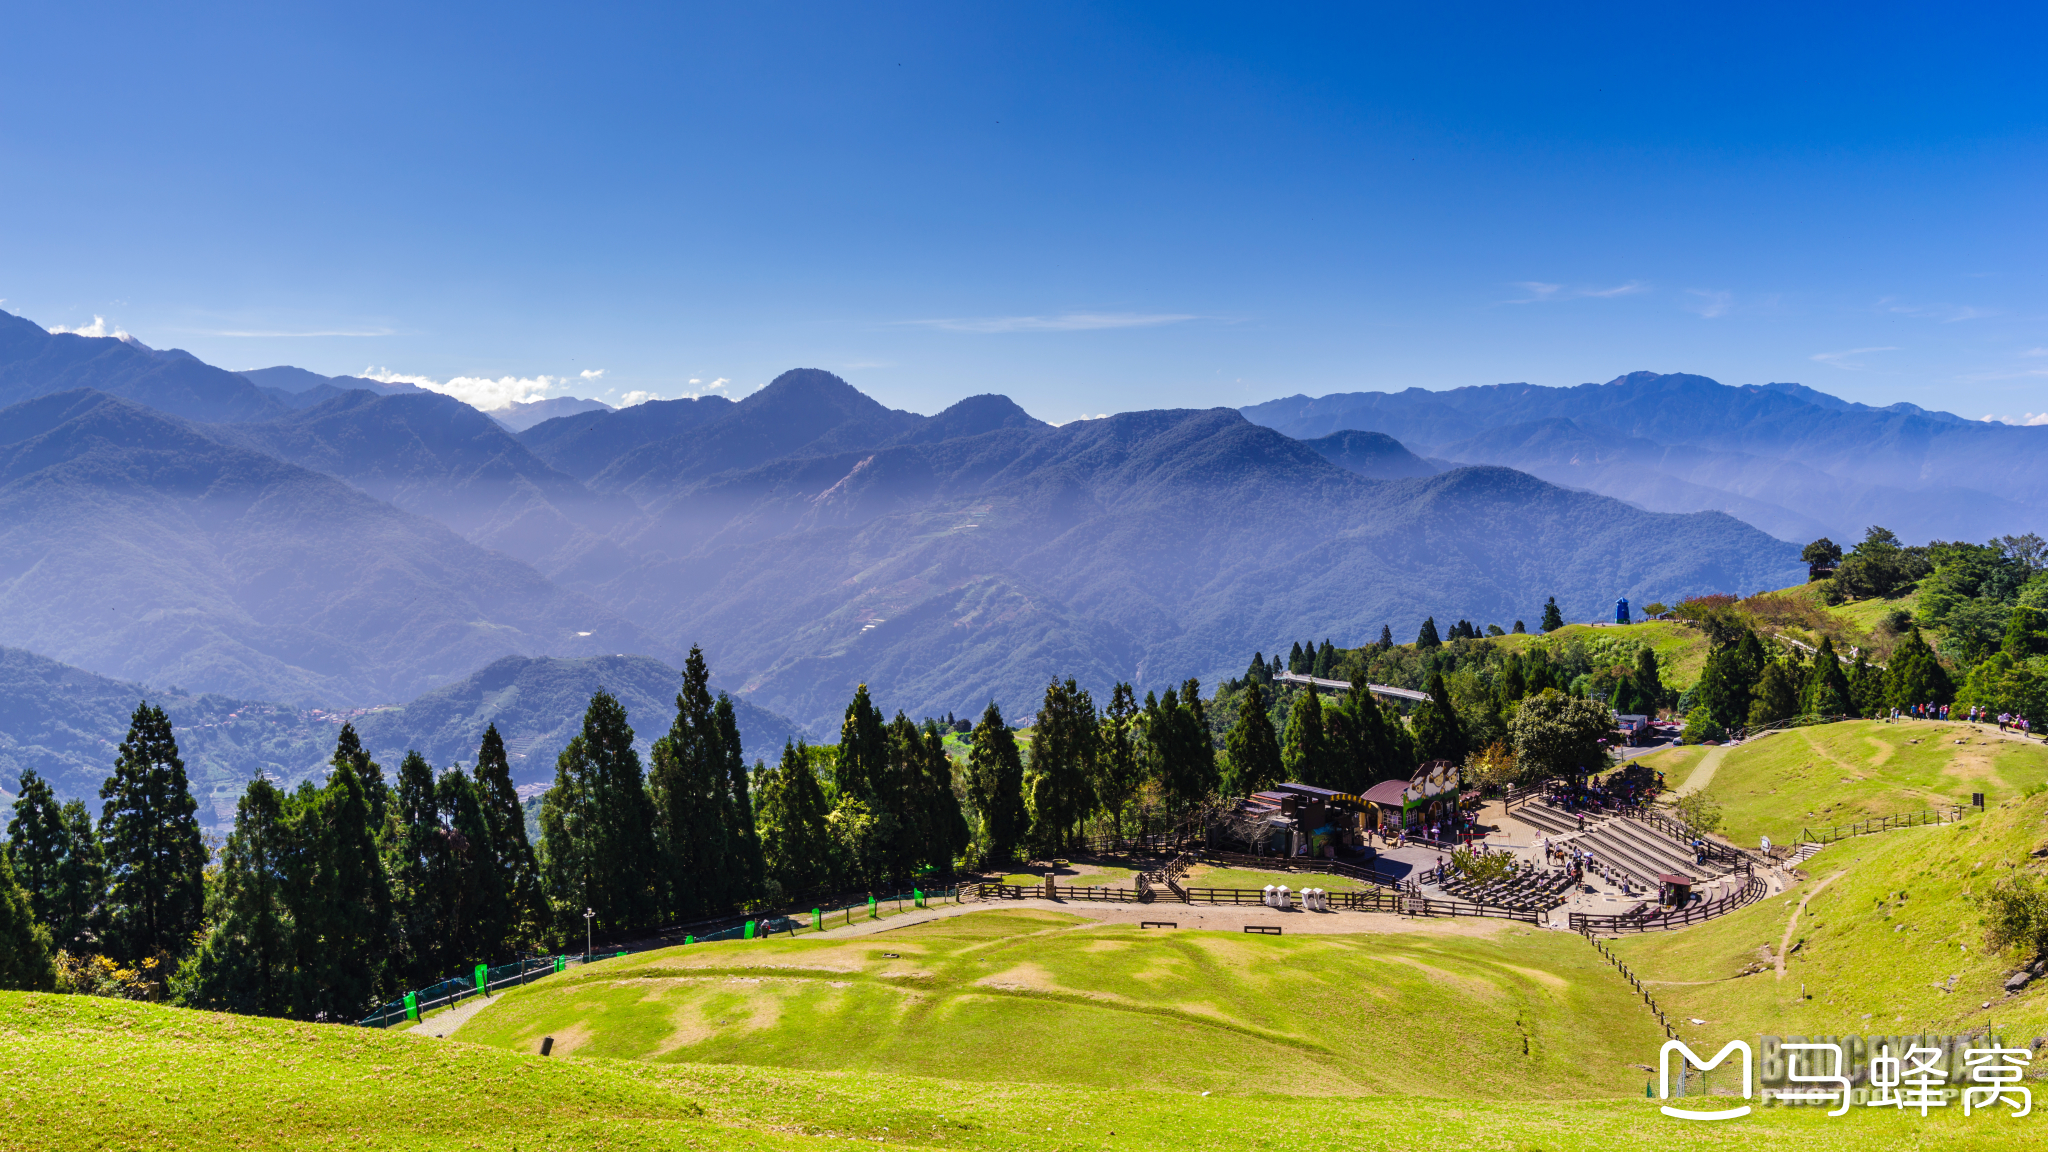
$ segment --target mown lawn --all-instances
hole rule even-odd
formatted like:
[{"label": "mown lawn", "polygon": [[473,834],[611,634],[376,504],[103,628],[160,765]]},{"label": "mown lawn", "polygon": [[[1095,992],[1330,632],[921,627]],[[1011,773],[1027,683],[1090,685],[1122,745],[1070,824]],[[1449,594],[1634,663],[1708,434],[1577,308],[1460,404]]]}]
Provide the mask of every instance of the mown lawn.
[{"label": "mown lawn", "polygon": [[461,1039],[526,1052],[551,1035],[559,1052],[662,1062],[707,1062],[1104,1087],[1128,1084],[1194,1092],[1323,1095],[1437,1091],[1463,1067],[1486,1067],[1485,1082],[1465,1090],[1481,1096],[1599,1097],[1630,1083],[1660,1034],[1626,985],[1577,937],[1508,924],[1484,936],[1407,933],[1265,937],[1209,931],[1152,932],[1045,911],[1016,909],[971,913],[867,938],[711,944],[649,953],[568,973],[510,992],[458,1031]]},{"label": "mown lawn", "polygon": [[[1706,789],[1722,803],[1725,823],[1721,831],[1739,844],[1754,845],[1760,835],[1769,835],[1775,844],[1793,842],[1808,831],[1848,825],[1875,816],[1917,812],[1970,802],[1972,793],[1983,792],[1992,804],[2048,782],[2048,746],[2000,740],[1967,725],[1909,721],[1892,724],[1871,720],[1789,729],[1730,749],[1722,756]],[[1667,770],[1667,781],[1680,783],[1677,773]]]},{"label": "mown lawn", "polygon": [[1307,872],[1269,871],[1249,868],[1196,865],[1181,882],[1185,886],[1230,889],[1260,890],[1269,885],[1285,885],[1296,892],[1305,887],[1315,887],[1334,891],[1359,891],[1375,887],[1372,883],[1341,875]]}]

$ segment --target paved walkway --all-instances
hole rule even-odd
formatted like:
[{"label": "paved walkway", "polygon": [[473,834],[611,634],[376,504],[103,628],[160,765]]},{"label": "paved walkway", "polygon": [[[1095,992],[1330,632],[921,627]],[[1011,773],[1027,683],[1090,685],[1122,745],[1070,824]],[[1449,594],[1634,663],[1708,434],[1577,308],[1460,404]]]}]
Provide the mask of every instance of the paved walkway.
[{"label": "paved walkway", "polygon": [[1709,749],[1685,781],[1674,790],[1674,798],[1680,798],[1701,791],[1710,784],[1721,761],[1732,748],[1740,746],[1739,744],[1724,744]]}]

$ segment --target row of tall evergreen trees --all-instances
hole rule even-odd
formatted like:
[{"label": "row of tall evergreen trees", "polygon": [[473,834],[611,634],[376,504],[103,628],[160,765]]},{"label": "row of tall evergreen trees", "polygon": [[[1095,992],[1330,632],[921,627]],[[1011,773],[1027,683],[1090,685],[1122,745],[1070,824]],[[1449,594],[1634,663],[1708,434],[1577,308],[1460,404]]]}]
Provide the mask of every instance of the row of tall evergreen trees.
[{"label": "row of tall evergreen trees", "polygon": [[1956,695],[1952,679],[1917,628],[1911,628],[1883,669],[1870,663],[1860,651],[1846,667],[1830,639],[1825,637],[1810,659],[1790,647],[1773,655],[1752,628],[1737,624],[1709,630],[1713,645],[1699,681],[1688,695],[1694,714],[1703,714],[1721,728],[1762,725],[1800,715],[1835,715],[1875,717],[1917,704],[1950,702]]}]

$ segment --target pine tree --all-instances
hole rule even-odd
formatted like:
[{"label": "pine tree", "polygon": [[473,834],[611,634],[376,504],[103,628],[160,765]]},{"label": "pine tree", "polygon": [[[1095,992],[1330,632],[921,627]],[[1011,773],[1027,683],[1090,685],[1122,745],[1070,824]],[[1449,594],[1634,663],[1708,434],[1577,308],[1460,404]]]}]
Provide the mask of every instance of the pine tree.
[{"label": "pine tree", "polygon": [[661,848],[660,866],[662,903],[669,918],[690,920],[724,907],[724,878],[728,872],[724,810],[729,802],[715,703],[709,690],[708,667],[699,648],[693,647],[685,663],[683,683],[676,700],[677,712],[669,732],[654,743],[649,788],[654,807],[657,838]]},{"label": "pine tree", "polygon": [[978,818],[987,862],[1001,865],[1014,859],[1016,846],[1029,834],[1029,818],[1023,795],[1024,768],[1017,745],[996,704],[991,701],[972,733],[973,742],[968,761],[967,787],[969,803]]},{"label": "pine tree", "polygon": [[1291,709],[1282,748],[1282,761],[1288,776],[1293,781],[1326,788],[1331,775],[1322,708],[1318,691],[1310,690],[1297,696]]},{"label": "pine tree", "polygon": [[1655,652],[1646,646],[1639,649],[1632,680],[1644,710],[1648,714],[1653,715],[1664,705],[1665,693]]},{"label": "pine tree", "polygon": [[1563,627],[1564,622],[1554,596],[1547,598],[1540,626],[1541,632],[1548,633]]},{"label": "pine tree", "polygon": [[1760,726],[1790,718],[1800,712],[1800,697],[1798,677],[1785,663],[1775,661],[1768,664],[1757,680],[1745,719],[1751,727]]},{"label": "pine tree", "polygon": [[891,799],[885,795],[890,789],[888,743],[883,716],[872,703],[866,684],[861,683],[845,713],[838,750],[838,763],[835,775],[841,793],[861,796],[871,801]]},{"label": "pine tree", "polygon": [[1374,784],[1387,780],[1412,778],[1417,764],[1412,739],[1398,717],[1369,692],[1362,683],[1354,683],[1343,706],[1346,745],[1338,750],[1348,763],[1342,770],[1352,792],[1361,792]]},{"label": "pine tree", "polygon": [[1226,738],[1226,744],[1232,775],[1224,786],[1231,795],[1243,797],[1267,788],[1281,781],[1284,769],[1281,751],[1267,708],[1265,695],[1255,683],[1247,686],[1240,698],[1237,719]]},{"label": "pine tree", "polygon": [[416,985],[433,981],[449,971],[454,959],[447,952],[454,942],[448,917],[456,895],[452,888],[455,872],[448,857],[450,845],[441,828],[432,767],[416,751],[408,751],[399,768],[396,791],[397,833],[387,862],[392,900],[405,951],[404,973]]},{"label": "pine tree", "polygon": [[1954,692],[1953,682],[1915,625],[1906,639],[1894,652],[1886,670],[1886,701],[1888,706],[1904,709],[1917,704],[1952,702]]},{"label": "pine tree", "polygon": [[1514,624],[1511,630],[1511,634],[1526,634],[1526,628],[1523,620],[1517,619]]},{"label": "pine tree", "polygon": [[1461,722],[1449,698],[1446,686],[1440,673],[1432,671],[1426,687],[1430,699],[1417,705],[1412,723],[1418,754],[1424,763],[1441,759],[1462,764],[1469,750]]},{"label": "pine tree", "polygon": [[1186,800],[1199,801],[1217,790],[1221,783],[1217,766],[1215,741],[1209,723],[1198,680],[1190,677],[1181,684],[1181,720],[1186,760]]},{"label": "pine tree", "polygon": [[501,736],[492,723],[481,739],[474,776],[488,831],[494,869],[500,878],[493,903],[481,911],[481,935],[494,942],[493,956],[503,959],[539,944],[547,928],[546,905],[541,891],[538,862],[526,831],[525,813],[510,775],[508,757]]},{"label": "pine tree", "polygon": [[47,929],[37,922],[28,893],[19,886],[5,853],[0,853],[0,989],[31,991],[49,990],[55,986],[55,973]]},{"label": "pine tree", "polygon": [[238,802],[234,827],[227,840],[215,880],[210,929],[198,950],[182,966],[176,981],[179,1001],[189,1007],[267,1015],[286,1015],[293,1006],[298,983],[296,929],[289,902],[291,882],[301,875],[303,846],[291,812],[292,801],[261,776],[251,782]]},{"label": "pine tree", "polygon": [[22,770],[8,828],[8,852],[15,879],[25,891],[34,920],[48,928],[54,928],[60,869],[70,846],[70,837],[63,818],[62,807],[49,785],[32,767]]},{"label": "pine tree", "polygon": [[1850,679],[1853,703],[1858,717],[1874,718],[1883,714],[1886,708],[1885,697],[1885,671],[1870,664],[1864,654],[1859,651],[1851,670]]},{"label": "pine tree", "polygon": [[1838,660],[1831,638],[1823,637],[1805,684],[1802,696],[1803,713],[1830,716],[1854,714],[1855,710],[1851,685]]},{"label": "pine tree", "polygon": [[726,694],[721,693],[713,710],[718,774],[724,780],[720,816],[726,835],[725,868],[721,884],[725,907],[746,907],[762,898],[765,868],[749,790],[749,779],[733,706]]},{"label": "pine tree", "polygon": [[1519,654],[1510,653],[1503,662],[1498,680],[1500,694],[1505,701],[1518,701],[1528,694],[1528,687],[1524,672],[1524,662]]},{"label": "pine tree", "polygon": [[935,723],[927,719],[922,726],[923,746],[922,777],[919,783],[920,805],[928,839],[924,864],[950,875],[956,862],[971,843],[971,833],[953,786],[952,762],[945,752],[943,736]]},{"label": "pine tree", "polygon": [[[560,868],[544,871],[553,904],[562,911],[565,931],[588,908],[596,914],[592,927],[604,930],[634,930],[652,927],[659,913],[655,892],[659,863],[644,776],[624,707],[602,688],[592,698],[580,731],[557,760],[557,788],[568,782],[560,808],[575,807],[575,823],[560,819],[565,836],[573,842]],[[554,829],[546,826],[547,804],[544,799],[543,817],[550,858],[554,856]]]},{"label": "pine tree", "polygon": [[1383,652],[1391,650],[1394,645],[1390,625],[1383,625],[1382,633],[1378,643],[1379,649]]},{"label": "pine tree", "polygon": [[396,832],[392,823],[393,795],[381,768],[362,748],[359,737],[351,723],[344,723],[337,740],[336,748],[329,765],[337,769],[345,762],[350,766],[368,805],[370,824],[380,844],[386,843]]},{"label": "pine tree", "polygon": [[1033,828],[1045,849],[1054,850],[1065,846],[1092,808],[1099,721],[1090,695],[1071,678],[1063,683],[1056,679],[1048,684],[1034,729],[1027,792],[1031,802]]},{"label": "pine tree", "polygon": [[56,886],[51,901],[48,925],[55,947],[76,949],[102,918],[107,883],[103,849],[84,801],[74,798],[64,804],[60,816],[66,835],[66,851],[58,869]]},{"label": "pine tree", "polygon": [[797,899],[831,882],[831,848],[826,819],[826,803],[805,744],[787,745],[776,768],[756,771],[761,783],[753,793],[766,874],[785,899]]},{"label": "pine tree", "polygon": [[[1095,789],[1097,807],[1110,815],[1116,836],[1121,837],[1121,823],[1124,810],[1134,798],[1143,779],[1134,730],[1138,712],[1131,684],[1120,682],[1113,687],[1111,702],[1103,713],[1099,742],[1098,776]],[[1251,678],[1246,681],[1246,692],[1256,692],[1263,679]]]},{"label": "pine tree", "polygon": [[1334,675],[1338,651],[1327,637],[1318,653],[1313,676],[1326,679]]},{"label": "pine tree", "polygon": [[109,928],[113,954],[129,961],[155,956],[180,957],[189,947],[203,920],[203,871],[207,857],[196,818],[197,803],[191,796],[170,721],[161,709],[142,703],[133,714],[127,739],[121,744],[115,770],[99,791],[104,804],[100,825],[109,873]]},{"label": "pine tree", "polygon": [[1425,619],[1419,631],[1416,642],[1416,646],[1419,651],[1426,651],[1434,649],[1440,646],[1442,642],[1432,616]]},{"label": "pine tree", "polygon": [[288,889],[299,987],[294,996],[295,1016],[355,1019],[384,996],[397,991],[393,960],[399,941],[388,882],[377,842],[381,826],[374,818],[370,791],[356,774],[354,758],[340,758],[325,787],[313,793],[304,786],[297,820],[304,849],[298,872]]}]

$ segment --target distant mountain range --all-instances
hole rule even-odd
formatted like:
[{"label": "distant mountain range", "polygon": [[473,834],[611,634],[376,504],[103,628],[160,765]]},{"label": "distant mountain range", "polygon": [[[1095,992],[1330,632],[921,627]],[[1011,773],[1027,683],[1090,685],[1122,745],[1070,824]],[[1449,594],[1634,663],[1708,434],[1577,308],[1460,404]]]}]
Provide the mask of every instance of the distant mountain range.
[{"label": "distant mountain range", "polygon": [[[1774,421],[1806,422],[1806,477],[1829,477],[1852,507],[1864,489],[1821,468],[1850,466],[1820,450],[1823,431],[1889,421],[1945,461],[1948,440],[1983,428],[1939,413],[1867,410],[1792,388],[1728,389],[1696,377],[1650,377],[1576,390],[1502,389],[1284,401],[1250,410],[1140,411],[1052,428],[1000,395],[972,396],[931,417],[884,407],[827,371],[798,368],[738,402],[715,396],[578,412],[514,431],[447,396],[276,368],[238,375],[116,340],[53,335],[9,316],[0,327],[0,381],[23,399],[0,411],[0,640],[111,677],[308,708],[356,709],[433,696],[503,659],[645,657],[673,666],[694,642],[744,698],[829,739],[857,683],[868,682],[885,711],[976,714],[989,699],[1028,715],[1049,678],[1073,676],[1101,696],[1118,679],[1146,688],[1239,673],[1251,654],[1308,634],[1358,644],[1389,624],[1406,640],[1424,615],[1511,624],[1556,596],[1570,618],[1600,617],[1619,594],[1640,600],[1781,586],[1804,577],[1795,547],[1721,511],[1663,515],[1589,490],[1605,483],[1639,504],[1712,498],[1786,531],[1835,521],[1784,502],[1788,485],[1735,494],[1712,468],[1751,467]],[[473,736],[481,695],[446,705],[447,755]],[[1734,446],[1671,448],[1657,468],[1642,462],[1679,433]],[[2012,508],[2022,507],[2023,469],[2000,457]],[[1529,460],[1529,471],[1460,465],[1492,455]],[[1406,412],[1402,428],[1352,426]],[[39,363],[73,385],[47,388]]]},{"label": "distant mountain range", "polygon": [[[354,723],[366,747],[390,774],[408,750],[418,750],[437,766],[473,762],[484,728],[495,722],[508,745],[515,783],[528,788],[551,780],[555,757],[578,730],[591,693],[603,686],[625,703],[642,754],[669,728],[681,679],[678,670],[646,657],[596,657],[577,660],[508,657],[402,706],[329,711],[142,685],[111,679],[18,649],[0,647],[0,792],[15,793],[22,770],[34,767],[64,799],[83,798],[97,816],[99,784],[109,775],[134,708],[144,698],[169,714],[204,825],[220,828],[232,823],[235,802],[258,771],[286,787],[323,775],[342,722]],[[789,721],[737,699],[736,716],[747,758],[774,761],[785,741],[801,734]]]},{"label": "distant mountain range", "polygon": [[1563,485],[1617,497],[1656,512],[1724,511],[1791,542],[1827,535],[1840,542],[1858,541],[1872,523],[1888,527],[1908,540],[1989,538],[1998,534],[2048,530],[2048,429],[1969,420],[1903,403],[1880,408],[1844,401],[1801,385],[1783,383],[1729,387],[1702,376],[1637,372],[1607,382],[1560,389],[1512,383],[1438,391],[1371,392],[1289,397],[1243,408],[1247,418],[1297,438],[1322,437],[1345,430],[1383,432],[1424,455],[1458,463],[1506,465]]}]

